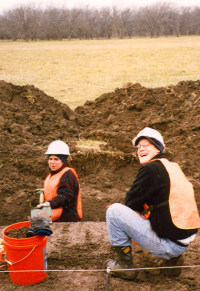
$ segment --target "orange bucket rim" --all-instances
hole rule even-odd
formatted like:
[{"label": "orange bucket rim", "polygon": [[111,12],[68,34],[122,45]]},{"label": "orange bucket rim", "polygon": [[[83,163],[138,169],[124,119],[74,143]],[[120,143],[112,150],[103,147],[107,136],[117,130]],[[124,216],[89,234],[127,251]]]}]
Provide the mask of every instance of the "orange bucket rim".
[{"label": "orange bucket rim", "polygon": [[3,238],[4,242],[8,244],[13,242],[17,242],[19,245],[20,247],[20,244],[24,244],[24,242],[31,244],[34,243],[39,240],[40,242],[47,239],[47,236],[36,236],[24,238],[13,238],[6,235],[7,230],[18,229],[24,226],[30,226],[30,221],[22,221],[24,222],[20,222],[12,224],[6,227],[3,231]]}]

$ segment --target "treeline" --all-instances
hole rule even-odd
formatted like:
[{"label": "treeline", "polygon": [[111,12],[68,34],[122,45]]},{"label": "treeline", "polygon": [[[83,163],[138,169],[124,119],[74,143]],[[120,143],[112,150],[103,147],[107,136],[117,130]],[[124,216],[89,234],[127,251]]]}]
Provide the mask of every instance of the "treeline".
[{"label": "treeline", "polygon": [[57,40],[77,38],[78,39],[91,39],[110,38],[114,37],[121,38],[130,38],[136,36],[147,36],[154,37],[174,35],[174,36],[187,35],[200,35],[200,7],[177,7],[167,2],[139,8],[140,9],[129,8],[122,10],[115,8],[103,8],[99,10],[84,8],[77,9],[57,8],[53,7],[44,9],[36,8],[29,6],[23,6],[4,12],[0,17],[0,39],[17,40],[17,39],[30,40]]}]

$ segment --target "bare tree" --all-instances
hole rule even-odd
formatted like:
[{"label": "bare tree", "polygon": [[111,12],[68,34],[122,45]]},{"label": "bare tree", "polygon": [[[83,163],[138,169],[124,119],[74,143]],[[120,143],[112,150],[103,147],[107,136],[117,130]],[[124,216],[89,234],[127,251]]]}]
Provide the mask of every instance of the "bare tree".
[{"label": "bare tree", "polygon": [[82,10],[80,9],[76,9],[68,10],[70,9],[66,9],[64,10],[63,11],[63,27],[65,37],[69,39],[67,40],[72,40],[70,39],[79,37],[78,38],[80,37],[79,33],[79,29],[78,29],[80,22],[80,16],[82,12]]},{"label": "bare tree", "polygon": [[99,28],[99,36],[101,37],[105,37],[109,39],[112,37],[113,27],[112,23],[112,19],[111,10],[107,8],[103,8],[105,9],[100,10],[99,15],[99,24],[98,22]]},{"label": "bare tree", "polygon": [[196,7],[193,12],[193,30],[194,28],[193,34],[200,35],[200,8],[198,7]]},{"label": "bare tree", "polygon": [[27,41],[31,39],[33,39],[32,40],[37,38],[38,24],[39,11],[38,11],[30,6],[20,6],[20,7],[10,11],[4,16],[4,21],[5,21],[8,33],[12,39],[16,39],[19,38],[23,39]]},{"label": "bare tree", "polygon": [[44,10],[41,16],[42,16],[42,18],[40,22],[41,23],[40,28],[41,29],[40,34],[42,38],[47,39],[60,40],[64,37],[62,35],[63,29],[62,24],[63,26],[62,19],[63,15],[62,10],[55,8],[49,8],[45,10]]},{"label": "bare tree", "polygon": [[144,7],[139,10],[136,16],[136,30],[138,35],[148,35],[152,37],[157,37],[161,35],[175,35],[179,36],[179,14],[177,10],[169,3],[156,3],[155,5],[149,6]]},{"label": "bare tree", "polygon": [[106,38],[116,37],[120,38],[131,37],[136,35],[141,36],[145,36],[158,37],[162,35],[166,36],[171,35],[185,35],[200,34],[200,7],[191,8],[187,7],[178,8],[167,2],[159,2],[153,5],[143,7],[137,10],[127,8],[122,10],[115,8],[105,8],[98,10],[88,8],[88,7],[76,9],[56,8],[37,9],[32,6],[20,6],[5,13],[0,16],[0,39],[11,39],[15,40],[20,39],[28,40],[41,39],[53,39],[57,40],[77,38],[81,39]]},{"label": "bare tree", "polygon": [[120,17],[120,21],[122,27],[123,27],[122,31],[123,30],[125,36],[131,38],[134,33],[135,28],[135,24],[134,19],[135,15],[134,11],[128,8],[124,10],[122,10]]},{"label": "bare tree", "polygon": [[180,16],[180,30],[182,35],[189,35],[196,34],[200,34],[200,8],[198,7],[193,8],[185,7],[183,8],[182,8]]}]

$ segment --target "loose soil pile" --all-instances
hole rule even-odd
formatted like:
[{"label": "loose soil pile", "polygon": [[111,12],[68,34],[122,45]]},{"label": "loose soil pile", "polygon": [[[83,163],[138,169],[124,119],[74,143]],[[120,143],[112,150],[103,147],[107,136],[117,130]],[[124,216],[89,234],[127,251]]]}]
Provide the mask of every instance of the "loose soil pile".
[{"label": "loose soil pile", "polygon": [[12,238],[16,238],[20,239],[23,238],[27,238],[27,233],[29,228],[26,226],[22,227],[17,229],[16,228],[9,230],[5,233],[6,236]]},{"label": "loose soil pile", "polygon": [[[103,95],[92,102],[87,102],[73,111],[65,104],[61,103],[33,86],[15,86],[0,80],[0,126],[1,130],[0,157],[0,172],[1,176],[0,187],[1,210],[0,225],[4,226],[17,222],[27,220],[31,209],[37,204],[38,200],[34,193],[34,189],[42,187],[44,178],[48,172],[47,163],[44,153],[52,140],[60,139],[68,143],[72,154],[72,165],[77,171],[81,182],[83,205],[83,222],[75,224],[64,223],[56,227],[55,231],[60,228],[60,232],[53,233],[50,238],[49,269],[100,269],[105,268],[110,251],[106,230],[105,219],[106,205],[116,202],[123,202],[125,192],[131,184],[139,167],[131,142],[132,138],[145,126],[150,126],[161,131],[167,145],[166,152],[169,158],[178,162],[195,187],[197,203],[200,207],[200,199],[198,194],[200,189],[200,174],[198,169],[200,164],[199,151],[200,139],[199,135],[200,127],[199,119],[200,111],[200,81],[183,81],[171,86],[151,89],[143,87],[139,84],[127,83],[124,87]],[[110,290],[130,290],[147,287],[154,289],[174,290],[178,288],[182,290],[198,290],[198,271],[184,269],[183,275],[175,279],[165,279],[148,271],[143,274],[139,282],[130,283],[120,279],[112,279]],[[65,276],[59,273],[50,273],[48,279],[36,286],[41,290],[47,290],[53,287],[58,288],[58,284],[67,287],[71,290],[105,290],[105,274],[98,273],[76,274],[72,276]],[[135,250],[135,259],[141,267],[157,265],[157,260],[137,246]],[[186,254],[186,265],[199,265],[198,237]],[[89,139],[102,141],[101,149],[82,148],[78,143]],[[4,290],[13,290],[13,284],[8,282],[7,274],[3,274]],[[80,232],[84,236],[81,241]]]}]

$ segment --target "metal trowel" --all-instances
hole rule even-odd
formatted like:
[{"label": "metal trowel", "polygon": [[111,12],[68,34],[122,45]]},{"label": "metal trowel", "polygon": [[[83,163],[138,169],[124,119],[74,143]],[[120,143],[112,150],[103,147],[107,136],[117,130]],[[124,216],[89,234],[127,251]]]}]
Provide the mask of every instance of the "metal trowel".
[{"label": "metal trowel", "polygon": [[51,214],[51,207],[49,206],[45,206],[41,208],[36,208],[31,210],[31,217],[36,217],[40,218],[42,217],[50,220],[50,222],[52,221]]},{"label": "metal trowel", "polygon": [[[51,211],[51,207],[49,206],[42,206],[44,207],[32,209],[31,212],[31,217],[36,217],[40,218],[42,217],[50,220],[50,222],[52,222]],[[36,190],[36,195],[40,196],[39,197],[39,204],[43,203],[44,201],[44,189],[36,189],[35,192]]]}]

